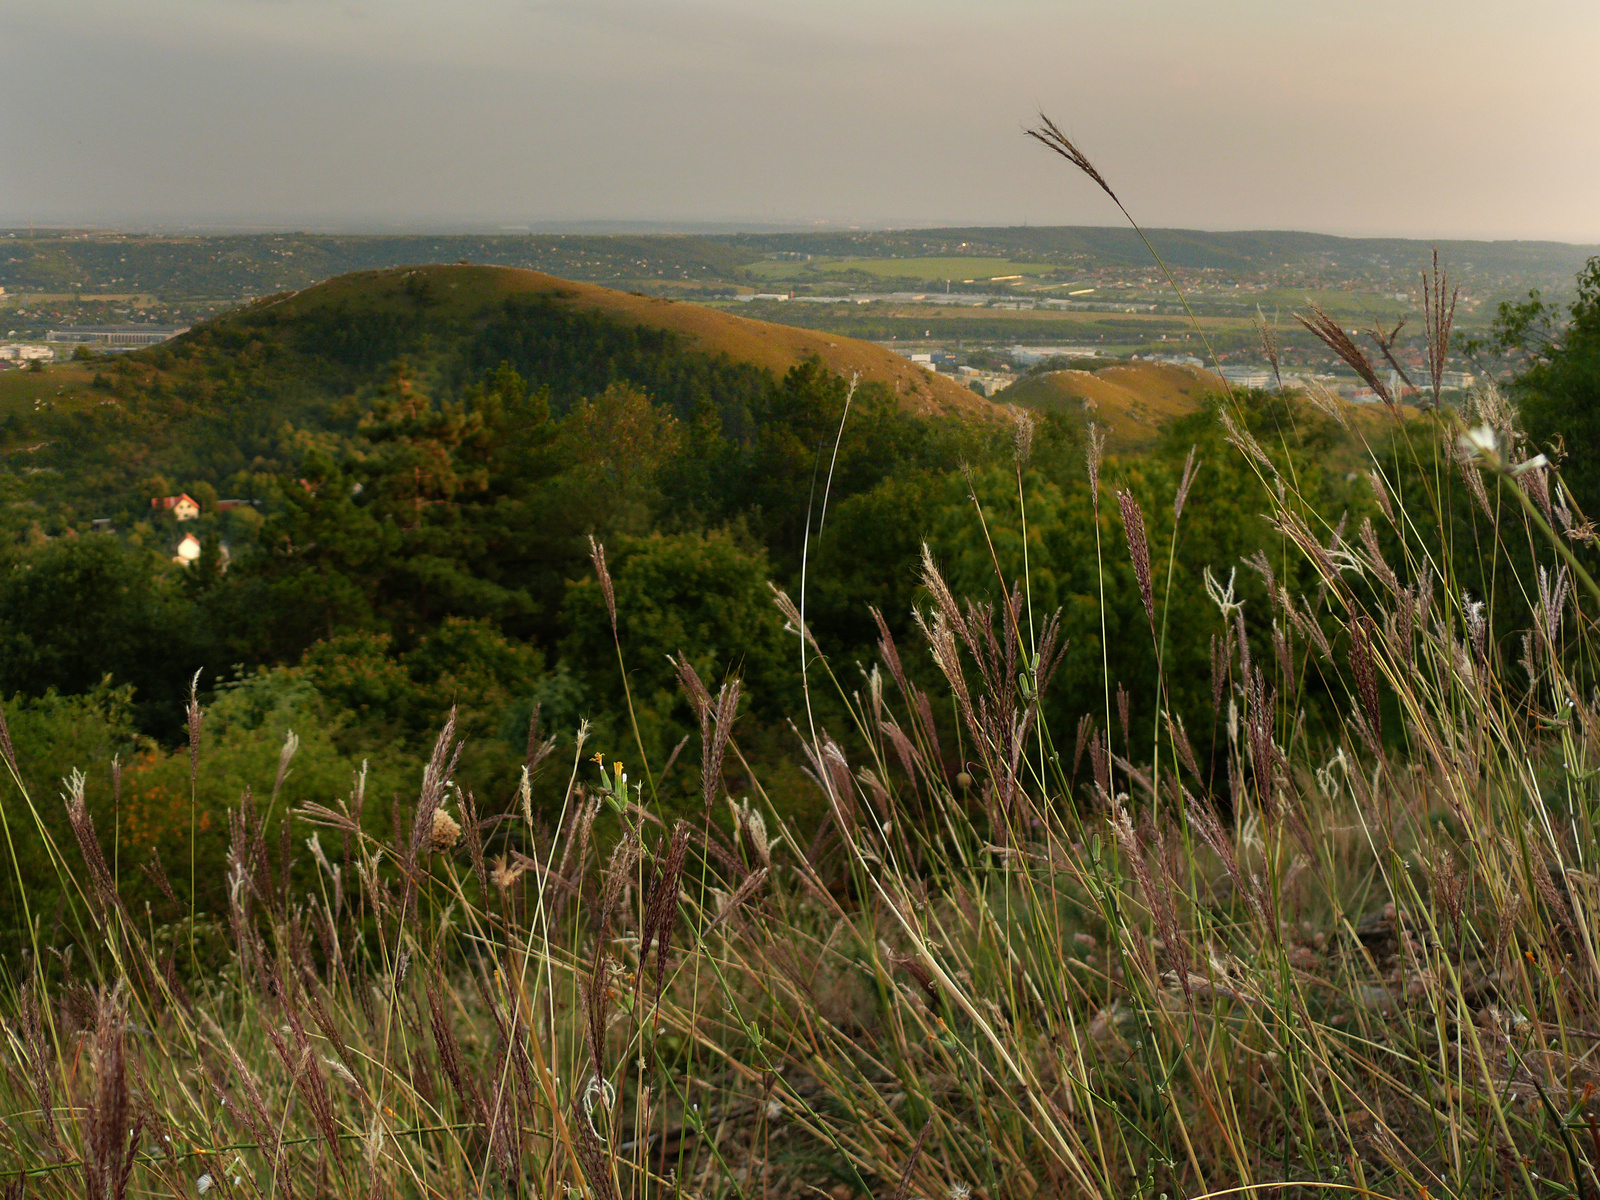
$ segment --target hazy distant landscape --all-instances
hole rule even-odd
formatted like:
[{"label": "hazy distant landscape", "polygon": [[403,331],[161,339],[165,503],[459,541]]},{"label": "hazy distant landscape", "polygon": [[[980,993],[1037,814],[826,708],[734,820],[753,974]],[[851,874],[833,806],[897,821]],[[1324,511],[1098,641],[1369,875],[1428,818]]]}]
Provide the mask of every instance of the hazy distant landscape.
[{"label": "hazy distant landscape", "polygon": [[[372,237],[289,234],[187,237],[63,231],[29,239],[25,231],[0,231],[0,309],[8,337],[41,338],[53,323],[103,323],[131,319],[180,324],[263,295],[298,289],[343,272],[428,263],[466,262],[527,268],[625,290],[737,308],[748,315],[872,340],[1006,348],[1014,344],[1080,344],[1119,354],[1202,350],[1179,302],[1131,230],[1022,228],[699,236],[695,235]],[[1433,244],[1399,239],[1348,239],[1296,233],[1207,233],[1158,229],[1151,234],[1220,354],[1252,356],[1257,340],[1249,323],[1258,310],[1279,321],[1285,350],[1297,366],[1333,365],[1326,349],[1287,318],[1309,301],[1361,327],[1411,318],[1406,344],[1419,344],[1420,268]],[[1520,299],[1532,288],[1559,302],[1594,247],[1534,242],[1442,242],[1437,248],[1463,288],[1457,321],[1464,332],[1486,329],[1500,301]],[[798,304],[749,297],[791,293]]]}]

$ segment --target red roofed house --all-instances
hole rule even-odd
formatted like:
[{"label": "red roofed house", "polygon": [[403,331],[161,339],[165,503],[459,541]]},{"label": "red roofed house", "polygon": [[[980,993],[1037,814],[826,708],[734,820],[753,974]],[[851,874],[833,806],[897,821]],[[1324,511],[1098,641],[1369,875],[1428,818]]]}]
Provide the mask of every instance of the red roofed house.
[{"label": "red roofed house", "polygon": [[171,511],[178,522],[197,518],[200,514],[200,505],[185,492],[174,496],[151,498],[152,508],[158,511]]}]

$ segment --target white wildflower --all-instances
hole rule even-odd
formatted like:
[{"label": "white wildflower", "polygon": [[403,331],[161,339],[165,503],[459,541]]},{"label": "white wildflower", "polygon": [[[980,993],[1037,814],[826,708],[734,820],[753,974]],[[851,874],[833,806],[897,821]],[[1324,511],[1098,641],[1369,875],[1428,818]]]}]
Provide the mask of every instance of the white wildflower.
[{"label": "white wildflower", "polygon": [[1491,469],[1497,469],[1503,464],[1498,438],[1493,428],[1488,423],[1483,423],[1461,435],[1459,440],[1462,448],[1470,458],[1475,458]]}]

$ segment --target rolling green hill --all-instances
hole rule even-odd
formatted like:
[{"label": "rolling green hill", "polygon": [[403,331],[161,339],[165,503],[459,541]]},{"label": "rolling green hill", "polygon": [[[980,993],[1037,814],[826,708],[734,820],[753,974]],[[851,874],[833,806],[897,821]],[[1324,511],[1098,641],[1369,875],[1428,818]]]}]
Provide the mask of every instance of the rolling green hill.
[{"label": "rolling green hill", "polygon": [[192,337],[224,336],[239,331],[280,336],[297,345],[304,344],[302,332],[368,330],[370,341],[341,337],[323,349],[335,357],[368,361],[414,351],[415,346],[445,335],[465,344],[464,354],[481,359],[497,345],[531,347],[526,335],[541,322],[564,322],[633,330],[681,352],[780,373],[808,358],[818,357],[831,372],[888,386],[911,411],[988,413],[989,407],[965,387],[914,366],[902,357],[870,343],[747,318],[699,306],[560,279],[531,270],[457,265],[403,268],[346,275],[290,295],[267,298],[235,314],[228,314]]},{"label": "rolling green hill", "polygon": [[969,390],[870,343],[514,269],[457,265],[355,272],[300,291],[267,297],[200,325],[171,343],[109,359],[0,374],[0,448],[16,491],[33,498],[45,486],[80,517],[99,516],[149,477],[222,479],[279,465],[284,427],[327,428],[340,401],[377,387],[396,360],[405,358],[435,395],[453,395],[504,361],[544,392],[556,414],[618,382],[639,388],[684,420],[710,403],[728,437],[749,438],[761,398],[790,367],[814,357],[830,372],[881,386],[909,414],[990,417],[995,409]]}]

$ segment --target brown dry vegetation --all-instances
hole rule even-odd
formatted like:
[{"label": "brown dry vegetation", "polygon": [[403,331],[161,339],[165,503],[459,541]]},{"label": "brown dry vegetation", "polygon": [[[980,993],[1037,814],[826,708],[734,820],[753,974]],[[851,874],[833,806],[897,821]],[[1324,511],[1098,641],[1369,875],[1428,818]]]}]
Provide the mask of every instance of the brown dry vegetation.
[{"label": "brown dry vegetation", "polygon": [[998,402],[1034,408],[1065,407],[1067,411],[1094,421],[1104,429],[1112,446],[1133,447],[1152,441],[1165,423],[1198,410],[1202,398],[1219,393],[1225,387],[1220,377],[1209,371],[1182,365],[1133,362],[1120,363],[1094,370],[1071,369],[1049,372],[1019,380],[996,396]]}]

